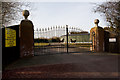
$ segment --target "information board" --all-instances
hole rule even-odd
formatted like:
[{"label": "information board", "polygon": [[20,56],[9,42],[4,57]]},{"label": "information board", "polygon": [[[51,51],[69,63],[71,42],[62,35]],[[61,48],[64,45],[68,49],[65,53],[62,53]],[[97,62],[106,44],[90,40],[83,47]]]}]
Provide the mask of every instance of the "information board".
[{"label": "information board", "polygon": [[16,30],[9,28],[5,28],[5,47],[11,47],[16,46]]},{"label": "information board", "polygon": [[109,42],[116,42],[116,38],[109,38]]}]

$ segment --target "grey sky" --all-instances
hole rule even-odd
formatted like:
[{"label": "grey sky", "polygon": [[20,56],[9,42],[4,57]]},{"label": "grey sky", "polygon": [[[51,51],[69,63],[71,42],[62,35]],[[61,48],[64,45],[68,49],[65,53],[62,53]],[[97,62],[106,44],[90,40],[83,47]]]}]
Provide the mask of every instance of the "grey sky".
[{"label": "grey sky", "polygon": [[100,20],[100,24],[98,25],[105,27],[106,25],[106,24],[103,19],[100,15],[100,14],[95,13],[93,12],[93,8],[95,5],[95,4],[88,2],[33,2],[33,8],[30,13],[31,13],[30,17],[28,18],[33,21],[35,28],[35,29],[38,28],[42,28],[54,26],[58,25],[59,26],[65,26],[66,24],[70,26],[77,27],[81,28],[81,29],[89,31],[94,25],[94,19],[98,18]]},{"label": "grey sky", "polygon": [[[35,28],[44,28],[54,26],[63,26],[67,25],[73,27],[78,27],[86,31],[90,31],[91,28],[94,27],[94,19],[99,19],[100,21],[99,26],[104,27],[108,26],[107,25],[107,22],[105,22],[104,17],[99,14],[100,13],[95,13],[94,14],[93,9],[95,6],[96,5],[92,3],[97,3],[97,5],[99,1],[100,2],[109,1],[107,0],[68,0],[70,1],[66,0],[48,0],[50,1],[46,0],[30,0],[32,4],[30,8],[32,9],[30,11],[29,8],[25,8],[25,7],[22,9],[28,9],[30,12],[30,16],[27,18],[29,19],[33,22],[35,30],[37,29]],[[20,24],[18,23],[13,23],[16,24]]]}]

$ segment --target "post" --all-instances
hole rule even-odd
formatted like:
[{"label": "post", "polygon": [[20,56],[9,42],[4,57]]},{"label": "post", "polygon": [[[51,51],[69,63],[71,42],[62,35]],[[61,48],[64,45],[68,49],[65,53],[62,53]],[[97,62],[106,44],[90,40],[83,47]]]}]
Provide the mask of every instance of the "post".
[{"label": "post", "polygon": [[68,25],[66,25],[66,34],[67,46],[67,54],[68,52]]},{"label": "post", "polygon": [[[0,2],[0,44],[2,45],[3,44],[2,41],[2,26],[3,28],[2,23],[3,23],[2,18],[2,13],[1,15],[2,11],[2,2]],[[2,46],[0,46],[0,66],[1,64],[0,69],[0,80],[2,77],[2,70],[4,70],[4,67],[1,66],[3,66],[2,63]]]}]

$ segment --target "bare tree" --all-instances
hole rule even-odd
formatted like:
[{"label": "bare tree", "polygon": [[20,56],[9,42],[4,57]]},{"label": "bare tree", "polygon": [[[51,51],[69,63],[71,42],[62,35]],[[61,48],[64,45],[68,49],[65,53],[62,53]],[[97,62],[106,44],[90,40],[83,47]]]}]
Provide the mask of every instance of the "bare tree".
[{"label": "bare tree", "polygon": [[116,2],[118,1],[108,1],[110,2],[105,2],[99,5],[97,5],[97,6],[94,10],[94,12],[98,12],[103,14],[101,15],[104,16],[106,21],[108,22],[111,27],[115,29],[116,32],[119,32],[120,30],[120,1]]},{"label": "bare tree", "polygon": [[27,6],[28,8],[29,4],[30,3],[16,2],[2,2],[2,14],[1,12],[2,16],[2,24],[7,25],[13,22],[13,21],[16,22],[20,20],[22,16],[21,13],[23,11],[22,7],[25,6]]}]

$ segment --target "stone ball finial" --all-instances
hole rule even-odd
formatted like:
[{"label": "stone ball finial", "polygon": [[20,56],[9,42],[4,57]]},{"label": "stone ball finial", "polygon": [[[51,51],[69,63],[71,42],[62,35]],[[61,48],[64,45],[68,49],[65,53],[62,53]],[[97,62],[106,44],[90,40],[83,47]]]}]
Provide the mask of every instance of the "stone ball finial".
[{"label": "stone ball finial", "polygon": [[94,21],[95,24],[98,24],[99,22],[98,18],[97,20],[96,18]]},{"label": "stone ball finial", "polygon": [[68,25],[66,25],[66,28],[68,28]]},{"label": "stone ball finial", "polygon": [[27,18],[30,14],[28,10],[24,10],[23,12],[23,16],[24,16],[26,20]]},{"label": "stone ball finial", "polygon": [[95,19],[94,22],[95,23],[95,27],[98,27],[99,20],[97,19]]}]

